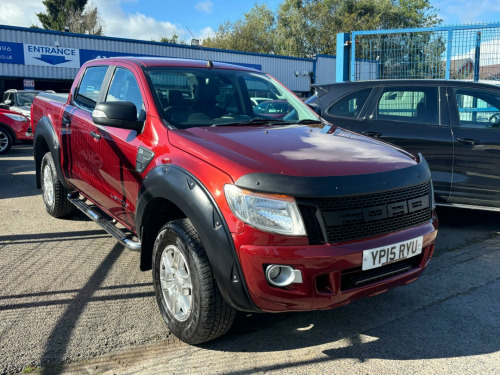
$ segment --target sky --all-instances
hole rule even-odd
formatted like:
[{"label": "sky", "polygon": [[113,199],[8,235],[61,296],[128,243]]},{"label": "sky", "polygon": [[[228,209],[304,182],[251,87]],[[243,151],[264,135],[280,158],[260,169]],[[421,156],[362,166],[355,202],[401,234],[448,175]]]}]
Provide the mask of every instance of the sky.
[{"label": "sky", "polygon": [[[146,40],[158,39],[162,36],[170,36],[175,33],[185,40],[190,40],[191,36],[187,28],[199,39],[212,35],[219,25],[227,21],[235,21],[252,8],[257,0],[88,0],[96,6],[105,26],[103,33],[107,36]],[[470,24],[500,22],[500,1],[486,0],[430,0],[431,5],[438,9],[438,16],[443,19],[443,25]],[[5,25],[28,27],[34,24],[40,25],[35,13],[46,11],[41,0],[1,0],[0,24]],[[261,0],[260,3],[265,3],[273,10],[284,0]]]}]

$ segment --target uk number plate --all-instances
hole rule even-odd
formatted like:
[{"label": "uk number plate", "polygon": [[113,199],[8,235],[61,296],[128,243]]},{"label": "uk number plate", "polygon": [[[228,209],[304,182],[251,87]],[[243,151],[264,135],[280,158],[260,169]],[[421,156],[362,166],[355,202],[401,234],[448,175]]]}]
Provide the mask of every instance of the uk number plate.
[{"label": "uk number plate", "polygon": [[416,256],[422,253],[423,236],[383,247],[365,250],[363,252],[363,257],[362,270],[367,270],[375,268],[404,259]]}]

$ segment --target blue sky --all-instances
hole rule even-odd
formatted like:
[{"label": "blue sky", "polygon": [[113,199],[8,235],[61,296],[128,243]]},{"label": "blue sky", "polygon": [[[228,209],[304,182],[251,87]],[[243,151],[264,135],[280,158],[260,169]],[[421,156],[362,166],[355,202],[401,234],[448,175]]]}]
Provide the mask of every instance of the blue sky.
[{"label": "blue sky", "polygon": [[[169,36],[176,32],[181,38],[188,40],[192,39],[186,27],[192,31],[196,38],[203,38],[214,32],[220,24],[228,20],[233,21],[237,20],[255,4],[255,0],[88,0],[97,6],[105,25],[105,35],[118,37],[147,40],[158,39],[162,36]],[[444,20],[443,25],[449,25],[500,22],[500,1],[486,0],[431,0],[431,4],[439,10],[438,14]],[[35,12],[46,11],[41,0],[1,0],[0,24],[28,27],[33,24],[39,24]],[[282,0],[260,1],[275,10]]]}]

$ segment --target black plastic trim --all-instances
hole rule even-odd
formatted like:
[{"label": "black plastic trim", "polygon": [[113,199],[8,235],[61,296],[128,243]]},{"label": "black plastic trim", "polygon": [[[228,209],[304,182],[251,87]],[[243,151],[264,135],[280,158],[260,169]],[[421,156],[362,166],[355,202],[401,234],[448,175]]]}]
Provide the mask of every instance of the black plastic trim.
[{"label": "black plastic trim", "polygon": [[[164,198],[176,205],[191,221],[203,243],[219,288],[224,299],[237,310],[249,312],[256,312],[260,311],[251,300],[238,259],[229,229],[220,210],[215,201],[204,185],[189,172],[177,166],[165,165],[152,169],[143,181],[136,208],[136,227],[141,235],[144,231],[143,224],[146,218],[144,216],[148,209],[148,204],[155,198]],[[141,268],[150,261],[148,251],[143,248],[141,255]]]},{"label": "black plastic trim", "polygon": [[59,179],[63,186],[69,189],[73,188],[66,180],[63,173],[60,161],[61,161],[60,152],[60,144],[54,127],[50,120],[46,117],[42,117],[37,124],[34,135],[33,148],[34,156],[36,167],[36,178],[37,188],[41,188],[41,181],[40,170],[42,155],[38,153],[39,142],[43,139],[47,144],[52,156],[57,172]]},{"label": "black plastic trim", "polygon": [[370,174],[341,176],[307,177],[261,173],[253,173],[242,176],[236,181],[236,185],[241,188],[267,193],[282,194],[296,197],[309,198],[337,197],[368,194],[382,192],[416,185],[431,180],[431,174],[427,162],[419,152],[417,159],[419,162],[413,166],[395,170]]}]

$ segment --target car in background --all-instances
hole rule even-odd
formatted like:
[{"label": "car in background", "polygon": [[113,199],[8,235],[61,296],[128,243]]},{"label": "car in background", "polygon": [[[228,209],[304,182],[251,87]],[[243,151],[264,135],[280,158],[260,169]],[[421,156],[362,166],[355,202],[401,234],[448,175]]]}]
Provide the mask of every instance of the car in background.
[{"label": "car in background", "polygon": [[29,118],[30,118],[30,110],[34,97],[43,91],[37,90],[23,90],[9,89],[4,92],[2,100],[0,104],[2,109],[8,109],[12,111],[18,112]]},{"label": "car in background", "polygon": [[11,148],[15,144],[22,141],[33,141],[33,136],[30,121],[27,117],[17,112],[4,109],[0,109],[0,155],[7,153]]},{"label": "car in background", "polygon": [[262,102],[253,108],[254,114],[257,115],[263,115],[274,118],[280,119],[286,116],[293,109],[292,105],[285,100],[268,100]]},{"label": "car in background", "polygon": [[377,80],[339,83],[315,86],[316,96],[310,101],[321,108],[321,116],[326,120],[338,126],[358,132],[399,146],[415,154],[422,152],[431,169],[437,204],[500,211],[500,87],[492,85],[461,81],[427,80]]}]

